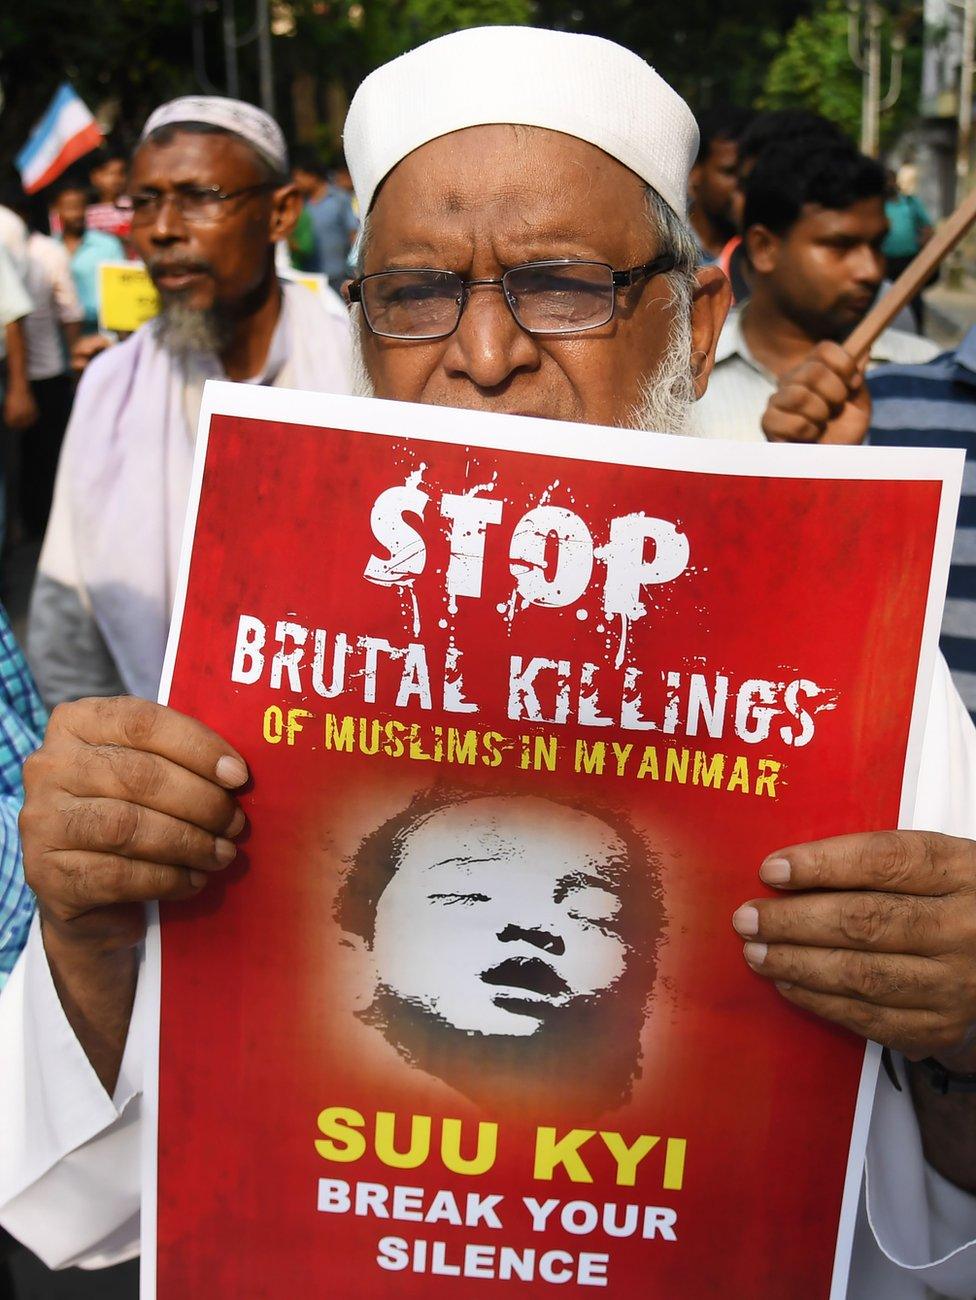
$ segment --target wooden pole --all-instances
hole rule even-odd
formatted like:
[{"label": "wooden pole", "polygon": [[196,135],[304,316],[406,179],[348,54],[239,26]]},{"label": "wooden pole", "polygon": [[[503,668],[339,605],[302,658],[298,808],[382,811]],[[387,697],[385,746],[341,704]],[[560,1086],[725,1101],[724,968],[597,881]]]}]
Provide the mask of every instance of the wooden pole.
[{"label": "wooden pole", "polygon": [[876,340],[892,323],[897,316],[925,285],[942,262],[957,245],[976,221],[976,189],[973,189],[894,283],[883,297],[879,299],[844,343],[845,350],[859,361],[867,356]]}]

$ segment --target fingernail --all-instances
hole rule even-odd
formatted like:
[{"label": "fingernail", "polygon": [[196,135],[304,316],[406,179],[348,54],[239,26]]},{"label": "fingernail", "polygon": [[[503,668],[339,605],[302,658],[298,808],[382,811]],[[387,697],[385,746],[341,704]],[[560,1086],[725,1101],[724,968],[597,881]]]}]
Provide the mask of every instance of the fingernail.
[{"label": "fingernail", "polygon": [[733,914],[732,923],[735,930],[742,936],[748,938],[758,934],[759,926],[759,914],[757,908],[751,905],[744,905]]},{"label": "fingernail", "polygon": [[246,767],[240,759],[225,754],[218,760],[215,770],[217,780],[227,788],[234,789],[243,785],[248,780],[248,772]]},{"label": "fingernail", "polygon": [[788,884],[791,878],[791,864],[786,858],[770,858],[763,862],[759,872],[760,878],[769,885],[783,885]]},{"label": "fingernail", "polygon": [[775,981],[775,987],[781,991],[787,991],[793,988],[794,986],[792,982],[780,981]]},{"label": "fingernail", "polygon": [[762,965],[766,958],[768,950],[767,944],[759,942],[749,942],[744,945],[743,954],[747,963],[754,967],[758,967]]},{"label": "fingernail", "polygon": [[215,841],[214,854],[218,862],[222,865],[227,865],[234,860],[237,854],[237,847],[232,841],[222,838],[217,838]]},{"label": "fingernail", "polygon": [[206,873],[194,870],[189,870],[189,877],[190,883],[195,887],[199,888],[207,883],[208,877]]},{"label": "fingernail", "polygon": [[246,818],[243,810],[238,807],[235,812],[231,822],[226,829],[224,833],[228,838],[233,838],[240,834],[246,823]]}]

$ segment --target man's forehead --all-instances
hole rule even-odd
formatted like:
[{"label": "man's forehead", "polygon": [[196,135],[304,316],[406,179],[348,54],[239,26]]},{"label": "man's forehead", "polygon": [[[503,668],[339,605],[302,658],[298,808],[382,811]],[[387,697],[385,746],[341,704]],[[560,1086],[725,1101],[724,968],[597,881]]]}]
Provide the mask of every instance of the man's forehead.
[{"label": "man's forehead", "polygon": [[469,202],[469,180],[475,175],[500,193],[526,190],[543,195],[552,193],[569,174],[584,193],[596,187],[642,193],[646,185],[634,172],[593,144],[572,135],[549,129],[502,123],[464,128],[438,137],[413,150],[392,169],[380,189],[408,186],[435,187],[434,202],[457,205]]},{"label": "man's forehead", "polygon": [[623,226],[641,216],[647,187],[637,175],[595,146],[577,138],[543,128],[492,125],[467,128],[426,143],[397,164],[380,189],[370,219],[372,236],[436,249],[439,229],[462,228],[482,220],[498,233],[538,238],[552,242],[568,241],[583,234],[596,235],[592,221],[602,214],[601,232],[614,220]]},{"label": "man's forehead", "polygon": [[818,204],[810,203],[804,205],[797,226],[802,222],[803,232],[813,237],[829,237],[833,235],[866,235],[870,239],[887,228],[883,197],[877,196],[862,199],[843,209],[826,208]]},{"label": "man's forehead", "polygon": [[736,140],[728,137],[717,137],[712,140],[709,149],[708,160],[712,165],[722,168],[736,168],[738,161],[738,144]]},{"label": "man's forehead", "polygon": [[173,126],[161,140],[149,138],[138,147],[132,161],[132,176],[146,184],[150,178],[162,177],[172,184],[201,184],[206,185],[231,183],[246,184],[260,179],[260,164],[251,146],[244,141],[226,132],[180,130]]}]

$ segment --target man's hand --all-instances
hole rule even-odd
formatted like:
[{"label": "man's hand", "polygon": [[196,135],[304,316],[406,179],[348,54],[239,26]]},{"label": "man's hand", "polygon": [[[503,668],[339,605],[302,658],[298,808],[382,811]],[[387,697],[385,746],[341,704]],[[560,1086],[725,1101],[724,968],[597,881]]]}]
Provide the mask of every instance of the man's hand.
[{"label": "man's hand", "polygon": [[10,385],[5,394],[3,404],[3,417],[5,425],[10,429],[20,431],[27,430],[37,422],[39,411],[30,384],[22,385]]},{"label": "man's hand", "polygon": [[70,352],[70,363],[72,371],[76,376],[80,376],[93,358],[113,345],[112,339],[100,334],[92,334],[80,337],[72,346]]},{"label": "man's hand", "polygon": [[107,949],[134,945],[143,936],[143,902],[159,899],[182,899],[195,896],[237,854],[232,839],[244,827],[244,815],[229,792],[247,781],[247,768],[238,754],[206,726],[177,712],[143,700],[125,697],[89,699],[57,707],[52,715],[43,746],[24,764],[25,801],[20,820],[27,880],[37,895],[46,935]]},{"label": "man's hand", "polygon": [[788,1001],[917,1060],[933,1056],[955,1071],[976,1071],[976,842],[925,832],[883,832],[844,836],[787,848],[770,855],[760,869],[760,878],[786,896],[753,900],[736,910],[732,925],[746,942],[743,955],[754,971],[773,982]]},{"label": "man's hand", "polygon": [[135,990],[137,964],[134,949],[144,933],[144,902],[193,898],[237,854],[232,839],[243,830],[245,818],[230,792],[248,780],[247,768],[237,752],[206,726],[177,712],[146,701],[123,697],[90,699],[59,706],[52,715],[43,746],[24,764],[25,801],[20,820],[26,878],[37,895],[45,952],[65,1015],[108,1094],[113,1092],[125,1045]]},{"label": "man's hand", "polygon": [[839,344],[822,341],[810,354],[804,362],[782,378],[778,389],[768,403],[762,422],[763,432],[769,441],[857,444],[862,443],[870,425],[871,411],[870,395],[860,366]]}]

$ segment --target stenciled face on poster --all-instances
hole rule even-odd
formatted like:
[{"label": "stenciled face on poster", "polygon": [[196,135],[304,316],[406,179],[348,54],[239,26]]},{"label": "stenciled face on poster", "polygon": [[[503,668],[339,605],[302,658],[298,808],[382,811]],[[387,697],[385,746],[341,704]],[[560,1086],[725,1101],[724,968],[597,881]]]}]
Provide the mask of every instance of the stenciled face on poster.
[{"label": "stenciled face on poster", "polygon": [[[249,416],[215,385],[170,703],[207,720],[249,757],[249,842],[219,895],[163,912],[157,1296],[200,1287],[323,1285],[375,1295],[468,1295],[489,1283],[543,1296],[555,1285],[704,1297],[720,1285],[770,1300],[795,1283],[830,1295],[864,1045],[786,1006],[744,966],[728,920],[776,844],[897,821],[943,484],[864,471],[827,453],[777,473],[733,469],[725,449],[651,438],[657,466],[630,464],[649,437],[601,430],[601,462],[586,459],[594,431],[391,404],[260,392]],[[212,1078],[220,1061],[219,1096],[188,1099],[179,1078]],[[286,1252],[265,1239],[261,1207],[289,1229]],[[190,1222],[247,1244],[223,1256]],[[764,1185],[782,1187],[783,1218],[771,1224]]]},{"label": "stenciled face on poster", "polygon": [[[639,1065],[641,1029],[662,928],[660,890],[651,853],[619,815],[582,810],[552,798],[514,793],[495,795],[433,787],[365,839],[340,887],[337,915],[342,932],[358,936],[371,954],[374,986],[362,1019],[378,1027],[401,1057],[434,1074],[487,1109],[504,1110],[533,1097],[553,1110],[569,1104],[601,1114],[626,1100]],[[586,1070],[578,1068],[585,1050]]]}]

